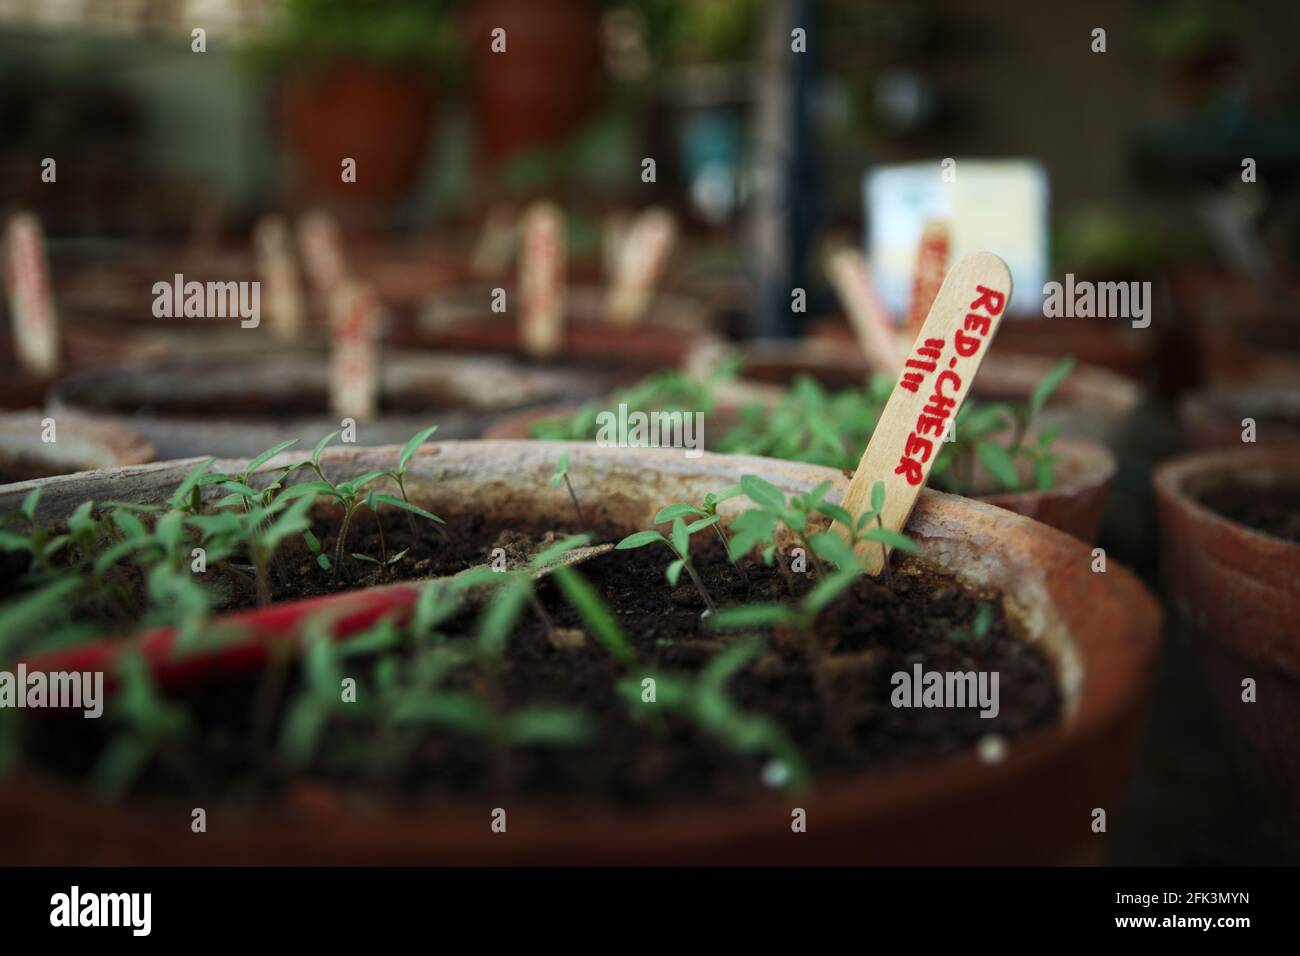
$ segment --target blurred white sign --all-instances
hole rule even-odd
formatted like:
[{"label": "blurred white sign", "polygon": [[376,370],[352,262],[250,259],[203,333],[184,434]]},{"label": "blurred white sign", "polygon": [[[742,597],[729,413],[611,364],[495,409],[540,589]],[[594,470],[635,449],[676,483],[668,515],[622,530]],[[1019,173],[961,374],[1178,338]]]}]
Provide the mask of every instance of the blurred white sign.
[{"label": "blurred white sign", "polygon": [[987,160],[957,159],[955,163],[934,161],[875,167],[864,174],[863,186],[867,256],[873,276],[897,323],[902,321],[910,304],[918,249],[926,222],[940,219],[950,224],[952,244],[949,261],[954,262],[969,254],[983,250],[998,255],[1008,264],[1015,282],[1010,317],[1041,313],[1041,291],[1047,279],[1050,262],[1048,210],[1050,188],[1044,167],[1031,160]]}]

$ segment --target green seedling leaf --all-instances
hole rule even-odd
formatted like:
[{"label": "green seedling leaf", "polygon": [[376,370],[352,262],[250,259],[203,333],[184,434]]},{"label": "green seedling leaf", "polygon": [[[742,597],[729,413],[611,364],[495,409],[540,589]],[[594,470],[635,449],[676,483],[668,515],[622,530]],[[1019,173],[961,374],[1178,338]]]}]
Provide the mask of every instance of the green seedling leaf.
[{"label": "green seedling leaf", "polygon": [[323,452],[332,440],[341,433],[337,430],[325,436],[317,443],[312,453],[311,458],[312,464],[318,467]]},{"label": "green seedling leaf", "polygon": [[813,536],[809,540],[809,544],[818,556],[832,563],[842,570],[851,570],[860,571],[860,566],[853,547],[839,534],[832,532],[824,532]]},{"label": "green seedling leaf", "polygon": [[25,496],[20,506],[20,510],[24,516],[30,520],[34,520],[36,512],[42,493],[42,489],[38,487],[34,489]]},{"label": "green seedling leaf", "polygon": [[711,627],[719,629],[742,629],[754,627],[776,626],[794,623],[794,615],[791,609],[785,605],[774,603],[760,603],[726,608],[718,610],[707,619]]},{"label": "green seedling leaf", "polygon": [[276,455],[297,444],[301,439],[296,438],[279,443],[256,456],[251,460],[243,472],[245,476],[253,474],[260,467]]},{"label": "green seedling leaf", "polygon": [[60,579],[35,592],[8,603],[0,612],[0,659],[7,660],[15,647],[21,642],[39,635],[43,624],[68,609],[70,596],[81,586],[82,578],[77,577]]},{"label": "green seedling leaf", "polygon": [[1000,445],[994,442],[986,441],[977,444],[977,454],[981,463],[1005,488],[1014,489],[1019,486],[1019,477],[1015,463],[1011,455]]},{"label": "green seedling leaf", "polygon": [[662,509],[654,516],[653,523],[658,524],[671,522],[679,518],[684,518],[690,516],[704,516],[708,512],[688,503],[676,503]]},{"label": "green seedling leaf", "polygon": [[591,728],[586,716],[575,710],[549,706],[533,706],[516,711],[507,718],[506,737],[515,746],[542,745],[579,745],[591,737]]},{"label": "green seedling leaf", "polygon": [[181,508],[187,504],[192,490],[198,486],[199,482],[215,459],[207,458],[196,465],[184,478],[169,501],[172,508]]},{"label": "green seedling leaf", "polygon": [[669,564],[665,571],[667,579],[672,586],[676,587],[680,578],[680,576],[685,566],[685,561],[682,559],[676,559]]},{"label": "green seedling leaf", "polygon": [[124,510],[115,510],[112,515],[113,522],[126,539],[131,540],[148,538],[149,534],[142,522],[131,512]]},{"label": "green seedling leaf", "polygon": [[412,513],[439,524],[445,523],[441,518],[421,507],[399,497],[387,494],[375,493],[372,496],[375,501]]},{"label": "green seedling leaf", "polygon": [[597,593],[582,575],[568,567],[555,570],[555,580],[566,599],[577,611],[594,639],[598,640],[623,666],[630,666],[635,660],[633,649],[618,626],[614,618]]},{"label": "green seedling leaf", "polygon": [[820,513],[828,517],[834,522],[841,523],[847,527],[853,527],[853,519],[851,514],[841,506],[822,501],[816,505],[816,510]]},{"label": "green seedling leaf", "polygon": [[707,691],[721,691],[730,680],[756,658],[763,651],[763,643],[756,639],[738,641],[721,651],[710,660],[701,671],[699,682],[701,688]]},{"label": "green seedling leaf", "polygon": [[570,536],[555,542],[537,553],[530,561],[530,567],[536,570],[542,569],[554,563],[565,554],[575,549],[590,544],[591,537],[588,533]]},{"label": "green seedling leaf", "polygon": [[907,553],[916,553],[918,548],[915,542],[905,534],[889,529],[877,527],[867,530],[862,537],[866,540],[885,545],[899,551]]},{"label": "green seedling leaf", "polygon": [[658,531],[648,530],[633,533],[621,540],[616,546],[616,550],[622,550],[639,548],[656,542],[669,543],[667,538]]},{"label": "green seedling leaf", "polygon": [[873,483],[870,498],[872,511],[878,513],[883,509],[885,501],[885,485],[883,481],[878,480]]},{"label": "green seedling leaf", "polygon": [[671,537],[672,545],[679,555],[685,557],[689,549],[689,534],[682,519],[679,518],[674,520],[671,531]]},{"label": "green seedling leaf", "polygon": [[785,496],[776,486],[756,475],[743,475],[740,484],[743,491],[749,498],[761,507],[779,511],[785,508]]},{"label": "green seedling leaf", "polygon": [[379,566],[381,563],[379,560],[370,556],[359,553],[353,552],[350,557],[362,562]]},{"label": "green seedling leaf", "polygon": [[860,578],[860,570],[854,569],[838,571],[818,583],[803,600],[803,605],[806,609],[815,613],[822,610],[851,587]]},{"label": "green seedling leaf", "polygon": [[523,611],[532,583],[525,577],[513,576],[495,597],[479,620],[478,645],[483,653],[492,658],[499,658],[503,653],[511,631]]},{"label": "green seedling leaf", "polygon": [[[438,426],[434,425],[423,430],[410,438],[403,447],[398,459],[397,470],[403,473],[410,460],[418,449],[437,430]],[[567,451],[564,458],[567,465]]]},{"label": "green seedling leaf", "polygon": [[696,521],[686,526],[686,531],[689,536],[694,534],[706,528],[710,527],[719,523],[722,516],[714,515],[713,516]]},{"label": "green seedling leaf", "polygon": [[1050,369],[1036,385],[1031,394],[1028,404],[1028,409],[1030,418],[1036,417],[1056,390],[1072,372],[1076,364],[1074,356],[1067,356]]}]

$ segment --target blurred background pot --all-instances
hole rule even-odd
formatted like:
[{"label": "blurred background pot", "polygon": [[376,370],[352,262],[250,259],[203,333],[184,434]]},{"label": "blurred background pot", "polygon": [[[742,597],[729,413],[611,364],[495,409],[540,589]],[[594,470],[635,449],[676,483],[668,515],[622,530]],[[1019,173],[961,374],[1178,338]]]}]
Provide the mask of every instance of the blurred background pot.
[{"label": "blurred background pot", "polygon": [[153,461],[156,453],[150,442],[114,421],[74,415],[59,415],[54,419],[55,441],[47,442],[42,439],[44,415],[36,412],[0,414],[0,485],[84,471],[116,468]]},{"label": "blurred background pot", "polygon": [[1222,387],[1209,389],[1184,396],[1178,407],[1179,418],[1192,448],[1198,450],[1242,447],[1247,418],[1254,421],[1254,443],[1263,447],[1283,447],[1300,448],[1300,388],[1279,385],[1275,387]]},{"label": "blurred background pot", "polygon": [[[1300,724],[1300,539],[1300,449],[1237,449],[1194,454],[1162,465],[1155,474],[1166,584],[1177,610],[1196,641],[1214,702],[1241,745],[1237,751],[1246,767],[1269,790],[1293,827],[1300,827],[1300,740],[1294,731]],[[1224,510],[1245,508],[1261,515],[1260,507],[1272,510],[1275,531],[1290,518],[1289,540],[1226,516]],[[1246,701],[1245,679],[1255,681],[1255,699]]]},{"label": "blurred background pot", "polygon": [[[197,455],[252,455],[290,437],[311,441],[341,427],[329,407],[330,358],[323,354],[286,352],[275,354],[179,358],[173,361],[89,372],[63,380],[51,393],[50,409],[108,416],[151,439],[164,459]],[[582,377],[554,370],[527,368],[505,359],[460,355],[398,354],[385,355],[380,366],[379,418],[357,422],[358,442],[371,445],[403,441],[429,424],[439,424],[439,436],[475,437],[499,414],[529,404],[592,394],[594,386]]]},{"label": "blurred background pot", "polygon": [[[788,797],[763,795],[741,801],[620,814],[601,807],[526,802],[511,810],[511,840],[503,843],[475,821],[480,810],[446,801],[398,808],[381,800],[365,814],[272,809],[225,819],[201,845],[178,845],[157,822],[167,806],[96,804],[95,812],[68,786],[40,776],[16,777],[0,791],[0,823],[10,861],[170,862],[533,863],[1032,863],[1096,861],[1103,842],[1084,824],[1094,806],[1113,806],[1129,770],[1158,643],[1160,612],[1148,592],[1123,568],[1092,575],[1085,546],[1053,529],[981,503],[925,491],[906,529],[920,544],[919,562],[953,575],[968,587],[1002,592],[1008,614],[1054,663],[1066,705],[1062,722],[1011,743],[1005,758],[989,764],[972,752],[887,770],[826,775],[801,803],[818,823],[805,840],[790,841]],[[570,502],[548,486],[557,456],[567,446],[577,491],[600,510],[593,518],[625,531],[646,527],[665,500],[695,500],[749,472],[759,474],[788,493],[803,493],[827,478],[836,484],[829,498],[839,500],[848,481],[834,470],[748,457],[708,455],[693,460],[672,452],[530,442],[448,442],[412,460],[407,479],[413,501],[446,514],[471,509],[534,520],[568,521]],[[414,587],[400,586],[327,599],[342,618],[356,622],[410,606]],[[172,489],[193,462],[175,462],[137,470],[122,490],[136,500],[156,500]],[[390,465],[397,448],[327,450],[324,466],[336,476]],[[306,602],[273,609],[281,635],[321,605]],[[56,480],[48,488],[50,519],[75,505]],[[33,667],[53,666],[67,655],[30,662]],[[167,656],[161,643],[151,655],[155,663]]]}]

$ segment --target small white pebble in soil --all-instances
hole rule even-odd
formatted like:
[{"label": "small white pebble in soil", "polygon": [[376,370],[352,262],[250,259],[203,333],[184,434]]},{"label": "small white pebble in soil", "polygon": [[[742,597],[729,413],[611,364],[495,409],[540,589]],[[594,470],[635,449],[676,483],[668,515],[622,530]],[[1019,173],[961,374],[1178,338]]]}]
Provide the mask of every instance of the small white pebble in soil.
[{"label": "small white pebble in soil", "polygon": [[790,779],[790,771],[788,765],[783,761],[776,758],[767,762],[762,769],[761,775],[763,783],[768,787],[774,789],[780,789],[787,785]]},{"label": "small white pebble in soil", "polygon": [[987,734],[978,741],[977,750],[979,758],[983,763],[992,765],[1002,762],[1007,754],[1007,745],[1005,740],[1002,736],[995,734]]}]

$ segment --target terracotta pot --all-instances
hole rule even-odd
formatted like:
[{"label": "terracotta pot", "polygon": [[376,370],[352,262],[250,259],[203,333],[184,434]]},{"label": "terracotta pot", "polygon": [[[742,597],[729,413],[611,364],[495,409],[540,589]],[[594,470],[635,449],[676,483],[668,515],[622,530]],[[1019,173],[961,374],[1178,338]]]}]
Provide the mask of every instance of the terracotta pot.
[{"label": "terracotta pot", "polygon": [[[1105,447],[1091,441],[1059,438],[1053,447],[1061,459],[1057,462],[1055,487],[1049,491],[1024,491],[975,496],[979,500],[1034,519],[1089,543],[1095,542],[1116,469],[1115,459]],[[533,426],[543,420],[573,415],[581,406],[575,403],[523,410],[503,416],[482,434],[485,439],[531,439]],[[721,400],[714,413],[705,415],[703,433],[709,448],[709,436],[722,436],[735,425],[742,402]],[[761,390],[747,400],[775,402],[780,397]]]},{"label": "terracotta pot", "polygon": [[151,443],[113,421],[72,415],[60,415],[55,420],[56,440],[48,443],[42,440],[44,414],[36,412],[0,414],[0,485],[70,473],[140,464],[154,460],[155,452]]},{"label": "terracotta pot", "polygon": [[[997,351],[1044,356],[1055,359],[1072,354],[1083,364],[1112,371],[1134,381],[1144,381],[1153,370],[1156,348],[1155,337],[1110,320],[1078,318],[1068,320],[1012,317],[999,326],[996,345]],[[845,319],[839,317],[815,322],[810,332],[813,338],[826,340],[848,347],[857,347],[857,339]]]},{"label": "terracotta pot", "polygon": [[1199,362],[1206,382],[1215,385],[1291,385],[1300,380],[1300,289],[1288,281],[1272,294],[1243,277],[1215,272],[1195,272],[1180,276],[1174,287],[1179,310],[1196,332]]},{"label": "terracotta pot", "polygon": [[[650,372],[679,366],[694,349],[715,341],[708,331],[706,310],[697,300],[670,293],[659,293],[643,321],[633,326],[616,326],[605,321],[605,289],[595,286],[571,286],[566,293],[568,303],[564,345],[557,365],[595,372],[609,384],[623,384],[640,378]],[[494,292],[488,285],[451,290],[435,297],[418,317],[395,328],[391,339],[400,347],[483,353],[523,358],[516,312],[494,313],[488,309]],[[507,304],[516,301],[514,289],[506,287]]]},{"label": "terracotta pot", "polygon": [[[63,380],[50,393],[50,410],[102,415],[117,419],[153,442],[164,459],[194,455],[252,455],[280,441],[297,437],[309,442],[339,427],[339,418],[328,409],[329,360],[324,354],[298,352],[274,352],[254,355],[216,355],[84,373]],[[381,363],[380,418],[358,423],[358,442],[371,445],[402,441],[429,424],[438,423],[441,437],[474,437],[499,414],[527,405],[594,393],[596,385],[577,375],[546,369],[524,367],[509,360],[460,355],[422,355],[388,353]]]},{"label": "terracotta pot", "polygon": [[1300,388],[1276,387],[1242,388],[1220,387],[1185,396],[1178,406],[1179,419],[1188,436],[1191,447],[1197,450],[1243,447],[1243,419],[1250,418],[1256,422],[1255,444],[1264,447],[1300,447]]},{"label": "terracotta pot", "polygon": [[[1119,448],[1143,394],[1136,384],[1112,372],[1080,364],[1056,392],[1035,423],[1039,429],[1059,428],[1065,436],[1098,441],[1113,449]],[[821,341],[758,341],[737,348],[744,361],[741,372],[745,380],[787,386],[800,375],[809,375],[827,388],[859,387],[871,372],[859,350]],[[982,364],[971,394],[982,401],[1014,401],[1026,399],[1039,380],[1059,359],[997,351],[996,346]],[[685,369],[695,375],[705,375],[727,357],[729,350],[715,343],[704,343],[687,357]]]},{"label": "terracotta pot", "polygon": [[[903,768],[824,776],[812,793],[798,799],[812,823],[804,836],[790,838],[790,798],[767,793],[741,802],[711,803],[628,814],[591,806],[544,803],[511,803],[509,840],[489,833],[486,805],[446,802],[394,807],[380,800],[356,813],[333,801],[313,812],[296,805],[233,813],[209,805],[209,833],[203,841],[176,841],[162,822],[179,811],[165,803],[93,804],[69,785],[41,776],[14,777],[0,788],[0,843],[9,862],[147,863],[787,863],[1034,863],[1096,861],[1102,843],[1087,825],[1094,807],[1115,807],[1133,755],[1158,643],[1160,612],[1148,592],[1122,567],[1093,575],[1088,550],[1077,541],[1035,522],[980,503],[926,491],[907,526],[922,548],[917,561],[953,574],[970,587],[1002,591],[1010,615],[1056,664],[1066,708],[1061,724],[1015,740],[1002,761],[989,764],[968,752]],[[697,498],[755,472],[789,492],[805,491],[826,478],[836,483],[830,498],[838,500],[848,482],[836,471],[754,458],[708,455],[692,460],[673,452],[571,446],[570,471],[583,498],[623,531],[645,527],[663,502]],[[562,520],[570,505],[547,481],[562,446],[539,442],[448,442],[414,458],[408,478],[414,499],[428,506]],[[177,462],[133,470],[120,488],[130,499],[157,500],[193,463]],[[327,455],[327,467],[349,472],[389,465],[397,449],[339,449]],[[80,497],[65,478],[47,485],[48,514],[55,519]],[[308,602],[269,610],[281,635],[314,607]],[[376,614],[376,592],[358,592],[347,598],[356,615]],[[42,667],[68,661],[67,655],[31,662]],[[395,610],[410,598],[393,597]]]},{"label": "terracotta pot", "polygon": [[[575,132],[596,105],[600,64],[599,15],[593,0],[552,0],[544,5],[528,0],[480,0],[471,10],[469,46],[473,52],[473,120],[482,160],[494,167],[522,151],[558,145]],[[500,28],[506,32],[507,53],[492,52],[492,31]]]},{"label": "terracotta pot", "polygon": [[[292,154],[313,194],[376,203],[392,203],[410,194],[421,172],[430,137],[435,98],[429,78],[419,71],[348,60],[332,65],[326,72],[286,79],[279,93],[280,116]],[[355,182],[344,182],[340,174],[341,157],[355,158],[358,172]]]},{"label": "terracotta pot", "polygon": [[[1165,578],[1175,605],[1196,639],[1212,693],[1221,712],[1242,743],[1245,763],[1269,788],[1292,824],[1300,828],[1300,741],[1295,731],[1300,725],[1300,546],[1231,521],[1201,503],[1214,489],[1234,485],[1258,489],[1300,487],[1300,449],[1243,449],[1195,454],[1160,466],[1155,475]],[[1257,703],[1243,702],[1243,679],[1257,681]]]}]

